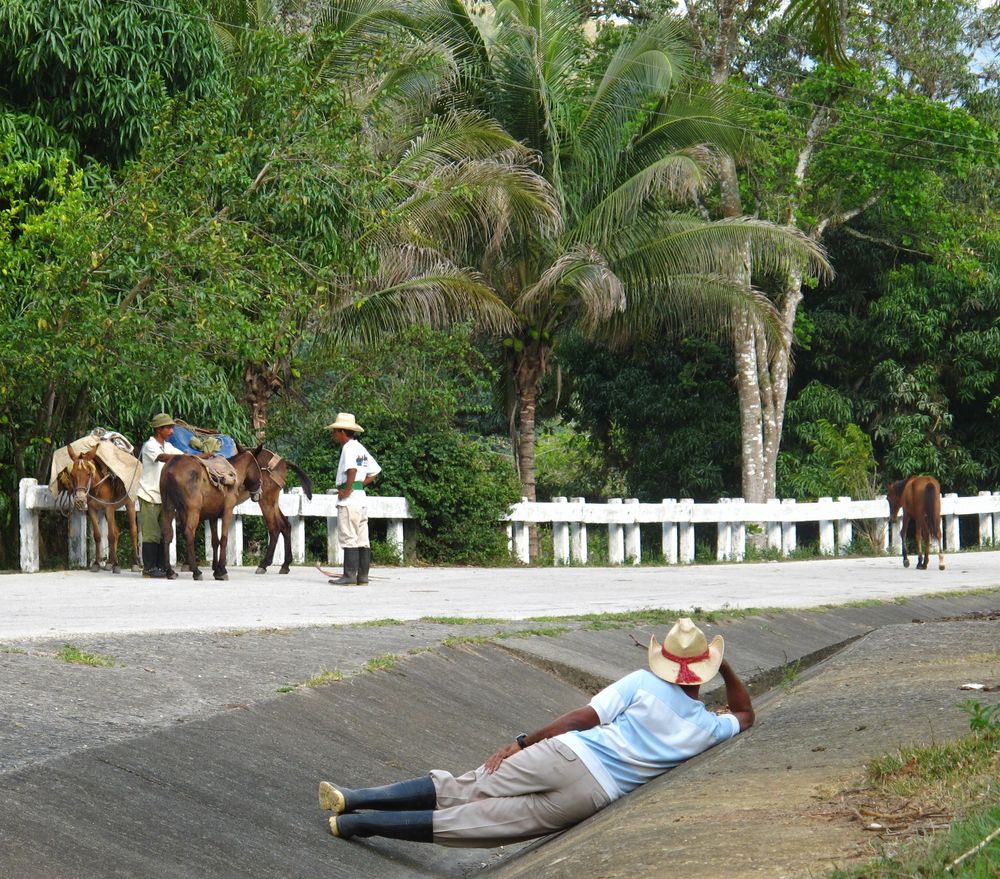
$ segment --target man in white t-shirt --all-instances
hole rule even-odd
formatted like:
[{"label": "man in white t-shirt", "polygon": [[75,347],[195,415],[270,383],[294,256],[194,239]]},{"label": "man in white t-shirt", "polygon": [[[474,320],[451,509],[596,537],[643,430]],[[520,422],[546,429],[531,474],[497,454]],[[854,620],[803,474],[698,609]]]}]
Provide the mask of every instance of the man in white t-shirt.
[{"label": "man in white t-shirt", "polygon": [[341,445],[336,484],[338,495],[338,540],[344,556],[344,571],[341,577],[329,580],[332,585],[354,585],[368,583],[371,556],[365,488],[381,473],[381,466],[354,435],[364,432],[351,413],[340,412],[333,423],[327,426],[334,441]]},{"label": "man in white t-shirt", "polygon": [[[329,822],[331,833],[342,838],[377,836],[466,847],[491,847],[545,835],[575,824],[649,780],[752,726],[754,715],[749,692],[723,657],[724,643],[720,635],[709,644],[703,632],[688,618],[679,619],[661,644],[651,637],[648,669],[637,670],[603,689],[588,705],[566,713],[535,732],[517,736],[515,741],[499,749],[479,768],[457,777],[437,769],[427,776],[377,788],[349,789],[321,781],[319,791],[320,807],[335,813]],[[699,687],[721,672],[729,709],[720,715],[708,710],[699,698]]]},{"label": "man in white t-shirt", "polygon": [[144,577],[175,579],[177,575],[168,565],[163,545],[160,518],[161,507],[160,476],[164,463],[174,456],[184,454],[182,450],[174,446],[170,441],[176,423],[170,414],[160,412],[149,422],[153,432],[141,448],[142,476],[138,487],[139,509],[139,525],[142,535],[142,560]]}]

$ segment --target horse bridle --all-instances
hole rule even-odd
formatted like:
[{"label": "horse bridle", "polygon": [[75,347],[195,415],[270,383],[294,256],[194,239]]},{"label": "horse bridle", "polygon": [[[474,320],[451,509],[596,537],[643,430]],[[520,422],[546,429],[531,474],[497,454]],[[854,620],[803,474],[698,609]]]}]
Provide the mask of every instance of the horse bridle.
[{"label": "horse bridle", "polygon": [[[96,471],[96,465],[92,461],[83,463],[91,465],[87,468],[91,473],[85,488],[81,490],[75,490],[66,493],[74,497],[81,494],[86,496],[87,500],[105,506],[118,507],[130,496],[130,492],[135,483],[136,471],[134,470],[129,486],[125,488],[125,492],[121,497],[111,501],[104,501],[91,493],[93,489],[115,476],[110,470],[94,485],[93,480],[93,475]],[[74,505],[75,502],[66,504],[62,511],[67,516]],[[73,461],[69,469],[75,467],[78,462]]]}]

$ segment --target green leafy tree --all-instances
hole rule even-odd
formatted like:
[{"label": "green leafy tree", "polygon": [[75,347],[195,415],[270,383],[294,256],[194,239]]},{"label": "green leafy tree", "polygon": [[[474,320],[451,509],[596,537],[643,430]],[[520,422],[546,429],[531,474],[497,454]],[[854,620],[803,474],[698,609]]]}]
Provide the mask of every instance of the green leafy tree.
[{"label": "green leafy tree", "polygon": [[99,0],[9,0],[0,6],[0,133],[15,132],[18,154],[27,158],[39,146],[65,148],[76,161],[118,165],[136,154],[159,117],[164,100],[177,94],[195,98],[206,95],[219,83],[222,66],[220,53],[202,9],[195,0],[163,0],[153,4],[125,0],[109,4]]}]

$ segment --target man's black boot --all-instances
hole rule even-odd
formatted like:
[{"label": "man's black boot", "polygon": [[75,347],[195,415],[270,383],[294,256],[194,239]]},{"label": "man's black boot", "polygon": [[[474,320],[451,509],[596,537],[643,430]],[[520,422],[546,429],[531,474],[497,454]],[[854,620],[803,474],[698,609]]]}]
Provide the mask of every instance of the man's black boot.
[{"label": "man's black boot", "polygon": [[370,547],[359,548],[359,558],[356,584],[367,584],[369,581],[369,574],[371,559],[371,551]]},{"label": "man's black boot", "polygon": [[433,843],[433,811],[429,810],[420,811],[376,812],[335,816],[329,819],[330,831],[333,835],[343,838],[379,836],[417,842]]},{"label": "man's black boot", "polygon": [[142,576],[145,578],[164,578],[166,575],[163,569],[159,567],[159,545],[155,543],[151,543],[143,542],[141,546],[142,563],[143,569]]},{"label": "man's black boot", "polygon": [[437,806],[436,789],[430,775],[379,787],[356,789],[337,787],[325,781],[319,783],[319,800],[321,808],[340,814],[354,812],[358,810],[388,810],[399,811],[432,810]]},{"label": "man's black boot", "polygon": [[357,548],[346,548],[343,550],[344,560],[344,574],[339,578],[327,581],[333,585],[356,585],[358,581],[358,576],[359,556],[360,550]]}]

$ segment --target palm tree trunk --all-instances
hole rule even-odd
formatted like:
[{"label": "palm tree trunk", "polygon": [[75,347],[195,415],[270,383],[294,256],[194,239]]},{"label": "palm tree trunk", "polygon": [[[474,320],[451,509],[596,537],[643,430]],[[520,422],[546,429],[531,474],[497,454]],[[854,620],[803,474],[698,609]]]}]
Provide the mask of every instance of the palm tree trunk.
[{"label": "palm tree trunk", "polygon": [[[513,355],[512,369],[516,398],[516,408],[511,435],[518,475],[521,482],[523,497],[530,501],[536,501],[535,448],[535,428],[537,404],[540,386],[545,367],[545,353],[536,342],[527,344],[520,352]],[[538,535],[536,526],[530,526],[529,531],[529,555],[532,562],[538,558]]]}]

